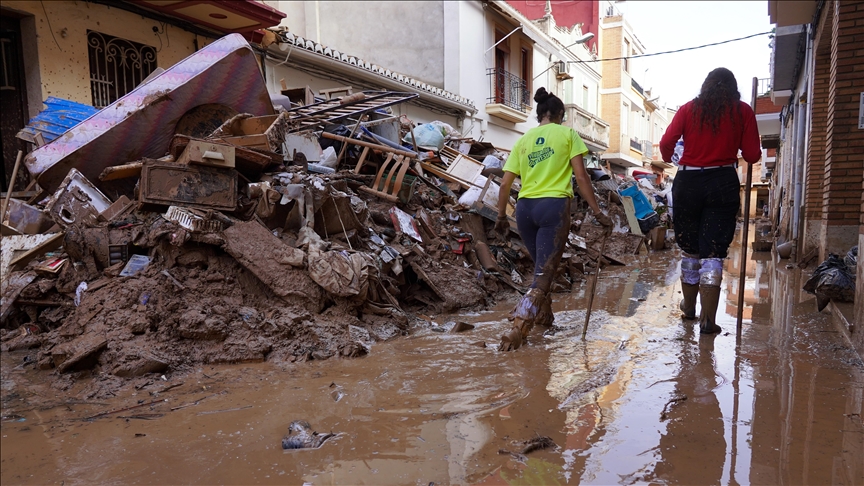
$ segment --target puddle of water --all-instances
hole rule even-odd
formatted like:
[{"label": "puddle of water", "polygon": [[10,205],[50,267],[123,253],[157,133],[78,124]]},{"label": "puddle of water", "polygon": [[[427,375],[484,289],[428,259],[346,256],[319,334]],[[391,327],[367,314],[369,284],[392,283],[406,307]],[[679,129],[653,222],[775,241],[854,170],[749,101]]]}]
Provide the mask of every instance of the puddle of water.
[{"label": "puddle of water", "polygon": [[[205,367],[179,379],[185,384],[158,397],[169,401],[84,422],[80,418],[153,400],[146,389],[94,404],[92,400],[66,401],[36,371],[16,367],[15,354],[3,354],[3,415],[19,415],[24,421],[2,421],[2,483],[192,483],[435,484],[722,483],[864,483],[864,430],[861,426],[862,372],[828,315],[816,315],[800,293],[800,276],[763,259],[748,264],[745,325],[740,339],[736,338],[734,319],[737,283],[727,271],[725,314],[718,316],[725,333],[714,337],[700,337],[694,323],[680,321],[678,267],[672,251],[641,258],[641,266],[611,267],[601,277],[587,342],[580,339],[584,317],[585,287],[555,297],[557,333],[545,337],[535,334],[530,344],[511,354],[494,351],[513,301],[490,311],[458,316],[477,328],[457,335],[421,330],[410,337],[376,345],[367,358],[298,364]],[[318,449],[282,452],[280,441],[291,421],[307,420],[316,431],[341,433]],[[548,435],[558,447],[529,453],[523,460],[500,451],[519,452],[514,442]],[[197,405],[170,410],[203,398]]]}]

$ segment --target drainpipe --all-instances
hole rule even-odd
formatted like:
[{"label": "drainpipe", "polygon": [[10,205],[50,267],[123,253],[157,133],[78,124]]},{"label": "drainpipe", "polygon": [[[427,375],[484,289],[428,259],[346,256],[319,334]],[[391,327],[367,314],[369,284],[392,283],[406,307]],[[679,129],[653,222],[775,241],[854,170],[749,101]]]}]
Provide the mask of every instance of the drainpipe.
[{"label": "drainpipe", "polygon": [[[800,252],[803,248],[803,238],[801,238],[801,228],[804,214],[801,210],[803,204],[801,200],[803,193],[803,186],[806,179],[805,170],[805,163],[807,159],[807,153],[806,135],[809,131],[810,118],[809,113],[811,105],[806,101],[802,102],[800,94],[796,93],[796,112],[795,169],[796,173],[795,182],[795,198],[796,204],[793,216],[793,238],[796,242],[796,249]],[[812,42],[809,35],[811,26],[807,25],[807,46],[805,56],[805,68],[807,96],[808,100],[812,95],[811,85],[813,76],[813,72],[811,68]]]}]

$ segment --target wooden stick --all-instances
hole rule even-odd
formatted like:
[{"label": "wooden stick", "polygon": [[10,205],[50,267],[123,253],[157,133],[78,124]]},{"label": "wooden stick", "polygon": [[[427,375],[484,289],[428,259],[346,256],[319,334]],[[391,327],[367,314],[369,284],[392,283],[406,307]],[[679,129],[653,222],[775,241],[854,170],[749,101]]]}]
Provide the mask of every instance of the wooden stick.
[{"label": "wooden stick", "polygon": [[[366,115],[362,115],[358,120],[358,121],[352,129],[348,138],[352,139],[355,134],[357,129],[359,128],[361,123],[366,117]],[[337,169],[339,164],[341,162],[342,158],[347,150],[348,144],[343,142],[343,143],[337,158]]]},{"label": "wooden stick", "polygon": [[[752,164],[745,162],[747,166],[746,181],[744,194],[744,206],[741,251],[740,268],[737,305],[737,334],[740,335],[742,327],[743,319],[744,298],[746,274],[746,268],[748,248],[747,248],[749,233],[749,218],[752,182]],[[755,107],[758,85],[758,78],[754,77],[752,84],[752,91],[751,106]]]},{"label": "wooden stick", "polygon": [[9,186],[4,203],[2,207],[2,212],[0,212],[0,221],[5,221],[6,214],[8,207],[10,198],[13,191],[23,152],[20,149],[17,154],[16,160],[14,165],[12,174]]},{"label": "wooden stick", "polygon": [[592,276],[593,277],[591,283],[588,303],[585,320],[582,333],[583,342],[586,338],[587,331],[592,309],[593,302],[595,294],[597,281],[602,267],[603,254],[605,253],[605,249],[609,234],[611,233],[611,229],[604,229],[604,235],[598,259],[597,265],[598,265],[597,269]]}]

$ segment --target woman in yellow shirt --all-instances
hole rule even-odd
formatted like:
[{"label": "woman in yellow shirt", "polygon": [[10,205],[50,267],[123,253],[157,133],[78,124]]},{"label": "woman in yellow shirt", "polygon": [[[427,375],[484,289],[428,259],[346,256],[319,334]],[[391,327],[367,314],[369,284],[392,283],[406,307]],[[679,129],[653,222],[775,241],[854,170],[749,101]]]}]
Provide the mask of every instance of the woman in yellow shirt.
[{"label": "woman in yellow shirt", "polygon": [[588,150],[581,138],[572,128],[561,125],[565,110],[561,99],[540,87],[534,97],[537,107],[538,126],[529,130],[517,141],[504,167],[504,175],[499,194],[497,230],[505,235],[509,227],[505,210],[512,183],[518,175],[522,184],[518,197],[515,215],[519,232],[535,265],[534,278],[530,289],[516,306],[514,328],[502,337],[501,350],[517,349],[536,323],[549,326],[554,318],[551,311],[550,291],[570,230],[570,201],[573,196],[572,177],[575,173],[580,194],[588,203],[599,223],[611,228],[611,220],[598,206],[583,159]]}]

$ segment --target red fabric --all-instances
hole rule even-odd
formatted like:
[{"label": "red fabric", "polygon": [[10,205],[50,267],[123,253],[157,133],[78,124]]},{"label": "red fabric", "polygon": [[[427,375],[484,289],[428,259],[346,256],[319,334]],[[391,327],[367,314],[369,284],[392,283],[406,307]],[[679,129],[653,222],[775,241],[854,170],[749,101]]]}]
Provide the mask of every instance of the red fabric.
[{"label": "red fabric", "polygon": [[687,166],[706,167],[729,165],[738,162],[737,156],[739,149],[745,161],[752,164],[758,162],[761,157],[761,144],[754,112],[748,104],[739,101],[740,115],[734,112],[721,118],[717,134],[713,134],[710,127],[701,128],[698,120],[693,117],[693,100],[681,107],[666,130],[659,145],[664,162],[670,162],[677,142],[683,134],[684,140],[684,152],[678,164]]}]

